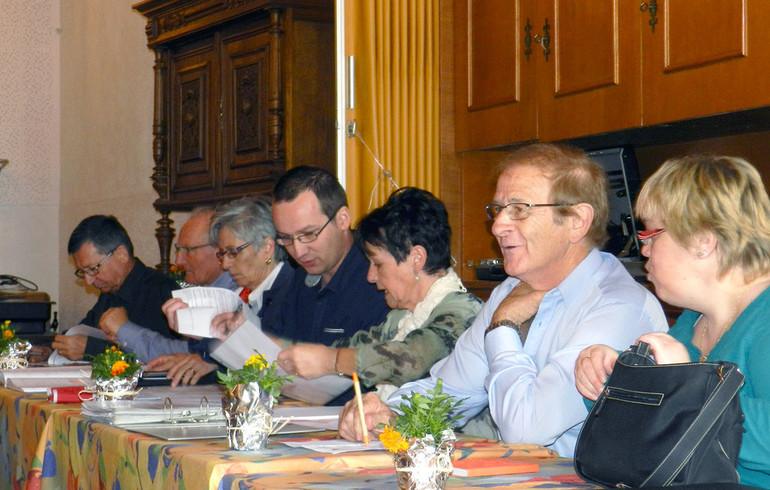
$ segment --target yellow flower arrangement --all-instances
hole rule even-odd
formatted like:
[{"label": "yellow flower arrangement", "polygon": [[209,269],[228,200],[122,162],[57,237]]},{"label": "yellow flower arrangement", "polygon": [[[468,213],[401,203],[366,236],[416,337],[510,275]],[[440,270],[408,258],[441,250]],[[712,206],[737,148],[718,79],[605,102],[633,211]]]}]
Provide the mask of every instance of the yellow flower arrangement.
[{"label": "yellow flower arrangement", "polygon": [[2,323],[0,323],[0,332],[3,332],[0,336],[0,354],[2,354],[11,343],[17,341],[17,338],[15,334],[15,330],[10,329],[11,320],[6,320]]},{"label": "yellow flower arrangement", "polygon": [[280,389],[283,384],[294,379],[294,376],[280,376],[275,373],[277,366],[277,361],[269,365],[264,356],[255,351],[255,354],[251,356],[244,364],[243,368],[239,370],[232,370],[228,369],[226,373],[217,372],[220,383],[224,385],[228,391],[232,391],[235,386],[239,384],[248,384],[256,381],[263,390],[270,393],[273,397],[277,397],[280,393]]},{"label": "yellow flower arrangement", "polygon": [[142,364],[137,362],[135,354],[125,353],[113,345],[104,352],[93,357],[91,361],[92,373],[92,377],[96,379],[103,379],[116,378],[125,379],[133,377],[136,373],[142,369]]},{"label": "yellow flower arrangement", "polygon": [[461,404],[462,400],[457,401],[449,395],[443,392],[442,382],[439,378],[435,387],[423,395],[419,393],[402,394],[403,401],[397,410],[402,413],[396,417],[394,426],[385,426],[379,437],[385,448],[395,453],[409,449],[411,441],[431,435],[436,444],[440,442],[444,431],[452,429],[459,416],[452,416],[451,412]]}]

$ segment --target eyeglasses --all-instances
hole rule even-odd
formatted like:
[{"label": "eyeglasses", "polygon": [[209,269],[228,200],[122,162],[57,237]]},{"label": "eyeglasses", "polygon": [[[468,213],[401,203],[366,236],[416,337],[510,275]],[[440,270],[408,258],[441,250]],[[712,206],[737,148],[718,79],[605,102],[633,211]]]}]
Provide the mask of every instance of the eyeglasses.
[{"label": "eyeglasses", "polygon": [[318,231],[301,234],[293,237],[289,235],[278,234],[276,237],[276,242],[285,247],[291,246],[295,240],[304,244],[314,242],[331,221],[333,220],[337,213],[336,211]]},{"label": "eyeglasses", "polygon": [[235,248],[228,247],[223,250],[217,251],[215,255],[222,262],[224,255],[231,259],[235,259],[241,251],[252,244],[251,242],[247,242]]},{"label": "eyeglasses", "polygon": [[96,266],[82,269],[79,268],[74,272],[77,277],[83,279],[86,275],[94,277],[98,274],[100,269],[106,260],[113,255],[114,251],[118,248],[115,248],[106,255]]},{"label": "eyeglasses", "polygon": [[519,202],[514,202],[503,206],[495,204],[490,204],[485,207],[488,218],[492,220],[495,220],[503,210],[506,210],[507,216],[512,220],[522,220],[528,218],[530,213],[530,208],[541,207],[557,207],[568,206],[565,204],[531,204]]},{"label": "eyeglasses", "polygon": [[194,251],[201,248],[211,246],[210,244],[201,244],[201,245],[186,247],[188,246],[182,246],[175,242],[174,246],[177,254],[182,253],[189,254]]},{"label": "eyeglasses", "polygon": [[638,240],[643,244],[641,245],[647,245],[651,243],[651,239],[656,236],[666,231],[666,228],[658,228],[660,229],[646,230],[638,233],[637,236]]}]

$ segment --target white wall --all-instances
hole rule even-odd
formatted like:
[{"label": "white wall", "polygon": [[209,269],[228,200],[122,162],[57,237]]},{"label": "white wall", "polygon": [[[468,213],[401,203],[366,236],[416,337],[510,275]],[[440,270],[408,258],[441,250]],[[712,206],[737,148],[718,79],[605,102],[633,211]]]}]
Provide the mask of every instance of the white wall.
[{"label": "white wall", "polygon": [[56,250],[59,260],[60,325],[65,328],[79,321],[96,300],[95,290],[89,294],[73,274],[74,267],[66,253],[66,244],[72,230],[81,219],[93,214],[114,214],[126,228],[133,241],[136,255],[151,267],[159,262],[159,254],[154,232],[159,216],[151,204],[158,197],[152,187],[150,177],[152,173],[153,54],[146,46],[145,19],[130,7],[137,0],[61,0],[61,196],[58,220],[60,232]]},{"label": "white wall", "polygon": [[11,161],[0,173],[0,273],[16,275],[33,281],[55,301],[59,301],[59,169],[59,137],[60,133],[59,106],[59,6],[58,0],[1,0],[0,5],[0,114],[0,157]]}]

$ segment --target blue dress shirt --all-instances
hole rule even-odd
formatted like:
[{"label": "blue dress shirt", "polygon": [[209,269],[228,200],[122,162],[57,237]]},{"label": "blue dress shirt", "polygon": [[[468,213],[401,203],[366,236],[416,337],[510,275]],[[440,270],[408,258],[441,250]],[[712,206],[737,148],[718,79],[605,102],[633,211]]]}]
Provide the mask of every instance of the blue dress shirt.
[{"label": "blue dress shirt", "polygon": [[459,339],[452,354],[433,365],[428,378],[405,384],[388,399],[388,404],[396,408],[400,403],[402,394],[417,391],[424,393],[435,385],[436,379],[442,379],[445,392],[463,401],[457,413],[462,416],[461,425],[488,406],[503,440],[510,443],[533,443],[553,448],[563,457],[572,457],[576,441],[587,410],[575,386],[574,367],[579,352],[590,345],[605,344],[617,349],[625,349],[644,333],[667,330],[667,322],[659,303],[653,295],[632,278],[616,257],[594,249],[558,286],[546,294],[533,321],[523,347],[517,332],[511,328],[497,328],[484,335],[497,307],[520,281],[510,277],[496,288],[474,323]]}]

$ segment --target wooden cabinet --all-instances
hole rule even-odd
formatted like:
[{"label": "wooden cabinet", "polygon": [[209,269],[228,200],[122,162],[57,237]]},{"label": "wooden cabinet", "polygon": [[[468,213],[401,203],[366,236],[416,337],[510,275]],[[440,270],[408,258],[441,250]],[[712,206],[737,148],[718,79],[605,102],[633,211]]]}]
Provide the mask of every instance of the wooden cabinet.
[{"label": "wooden cabinet", "polygon": [[455,4],[455,92],[456,146],[457,151],[496,146],[534,139],[551,140],[620,129],[641,124],[641,101],[638,96],[640,79],[638,12],[631,8],[635,3],[630,0],[598,0],[591,2],[543,0],[458,0]]},{"label": "wooden cabinet", "polygon": [[530,8],[529,13],[523,9],[524,0],[456,0],[454,4],[455,12],[455,31],[454,35],[455,57],[455,128],[457,150],[488,147],[515,141],[531,140],[537,138],[534,58],[531,54],[533,34],[526,24],[527,16],[535,14]]},{"label": "wooden cabinet", "polygon": [[305,0],[283,1],[251,0],[147,0],[133,7],[147,17],[148,44],[156,54],[155,72],[154,161],[153,185],[160,196],[154,205],[162,216],[157,234],[161,250],[161,268],[167,268],[173,232],[169,212],[233,199],[248,194],[270,193],[278,177],[290,166],[302,164],[320,166],[334,172],[336,163],[333,0]]},{"label": "wooden cabinet", "polygon": [[535,47],[533,55],[537,57],[538,122],[538,140],[551,141],[623,129],[641,124],[640,74],[639,15],[637,0],[595,0],[590,2],[553,0],[545,2],[537,1],[540,8],[536,32],[543,38],[546,32],[550,35],[549,54],[546,59],[543,41]]},{"label": "wooden cabinet", "polygon": [[770,100],[770,4],[767,0],[670,0],[657,2],[658,7],[654,32],[646,21],[643,30],[643,103],[644,125],[650,125],[769,105]]},{"label": "wooden cabinet", "polygon": [[457,0],[454,9],[456,151],[479,149],[537,139],[547,141],[567,139],[762,106],[770,104],[770,30],[766,28],[770,19],[770,2],[763,0],[650,0],[641,7],[637,0],[597,0],[590,3],[574,0]]}]

